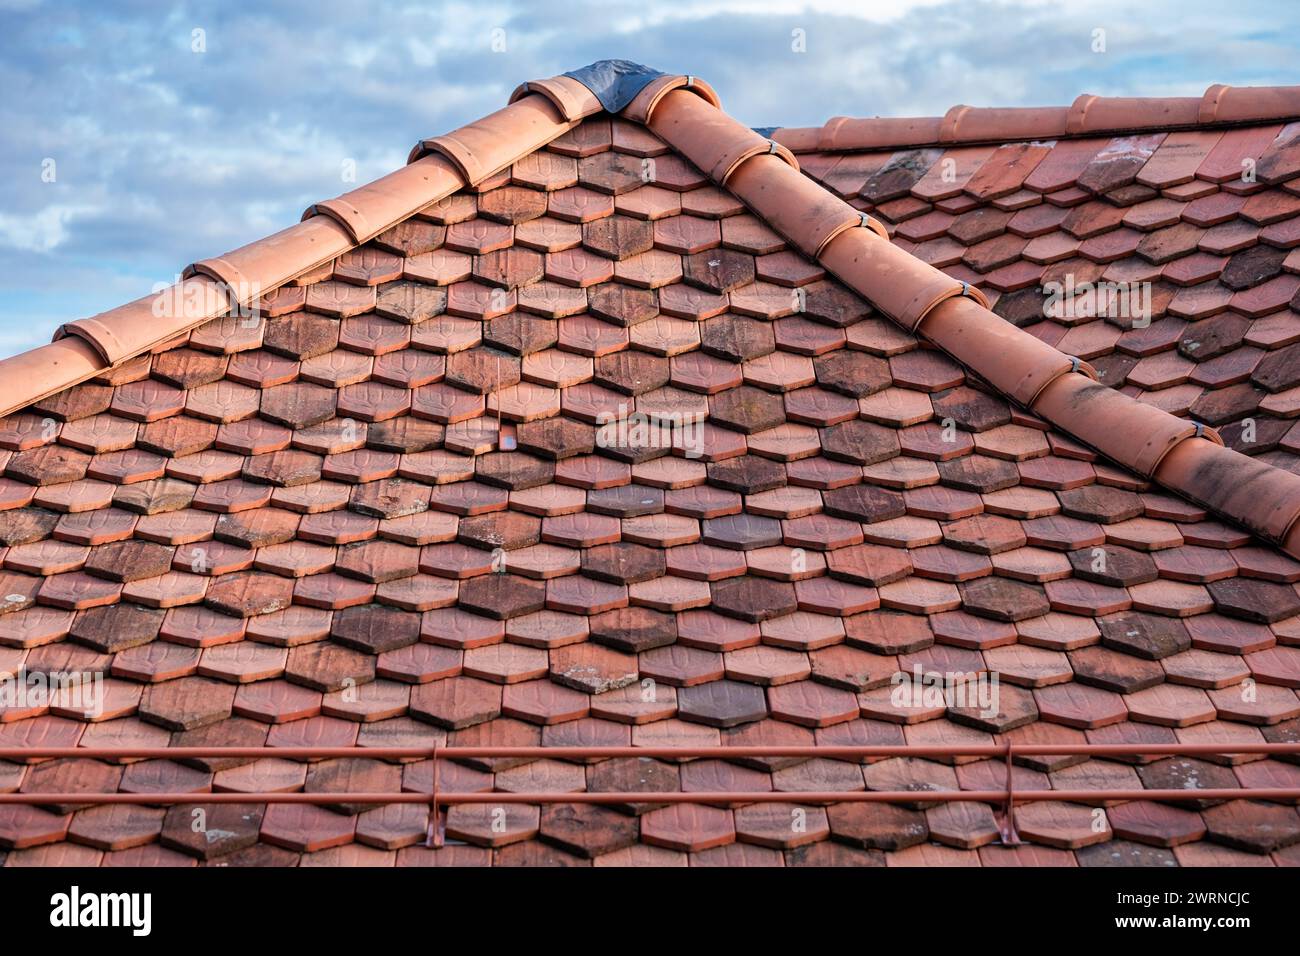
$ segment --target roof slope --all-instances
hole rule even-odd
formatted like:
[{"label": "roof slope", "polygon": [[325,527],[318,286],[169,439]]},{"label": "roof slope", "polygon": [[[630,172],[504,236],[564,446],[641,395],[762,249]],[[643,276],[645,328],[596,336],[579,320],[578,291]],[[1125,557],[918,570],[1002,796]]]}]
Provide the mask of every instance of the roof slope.
[{"label": "roof slope", "polygon": [[[1169,457],[1239,455],[1107,388],[1094,400],[1083,367],[991,316],[964,288],[895,248],[764,141],[719,113],[709,88],[678,77],[653,78],[617,118],[570,76],[523,87],[513,108],[417,148],[400,189],[366,187],[270,242],[194,267],[190,284],[204,289],[293,273],[250,317],[145,323],[141,305],[75,328],[55,346],[110,366],[6,422],[0,486],[0,669],[104,671],[109,705],[94,722],[64,703],[3,712],[0,745],[359,744],[672,744],[1293,741],[1300,714],[1300,562],[1156,485],[1196,474],[1195,462],[1167,471]],[[441,863],[924,863],[1291,862],[1300,827],[1295,808],[1237,800],[1217,807],[1136,802],[1109,809],[1110,829],[1095,834],[1087,805],[1048,802],[1019,810],[1022,849],[1000,848],[989,808],[809,808],[808,832],[791,833],[785,808],[509,808],[505,834],[470,806],[448,813],[448,836],[467,845],[424,850],[425,808],[212,808],[231,838],[196,844],[184,809],[0,807],[0,844],[16,862]],[[449,766],[442,786],[455,789],[991,789],[1002,776],[1000,761],[939,760],[472,762]],[[0,766],[3,789],[428,791],[428,766],[352,758],[318,763],[64,760]],[[1278,761],[1020,759],[1023,785],[1062,789],[1293,785],[1294,766]],[[896,705],[889,682],[912,671],[999,675],[1000,710]],[[1053,423],[1090,400],[1133,417],[1111,465]],[[708,418],[657,449],[601,425],[636,413],[661,424]],[[457,182],[409,216],[391,214]],[[1003,344],[1002,352],[969,349],[970,336]],[[926,345],[926,335],[983,373]]]}]

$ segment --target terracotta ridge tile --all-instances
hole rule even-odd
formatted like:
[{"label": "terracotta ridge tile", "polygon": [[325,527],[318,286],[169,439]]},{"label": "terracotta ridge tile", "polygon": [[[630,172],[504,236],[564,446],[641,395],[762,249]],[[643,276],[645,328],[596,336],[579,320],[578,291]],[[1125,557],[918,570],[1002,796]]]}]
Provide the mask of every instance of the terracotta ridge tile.
[{"label": "terracotta ridge tile", "polygon": [[664,97],[669,93],[678,89],[687,89],[721,111],[721,103],[719,97],[710,85],[696,76],[674,75],[664,75],[652,81],[643,88],[621,113],[624,118],[648,126],[653,114]]},{"label": "terracotta ridge tile", "polygon": [[[182,279],[158,293],[153,293],[98,315],[64,324],[57,329],[54,337],[56,341],[69,336],[77,336],[93,346],[102,361],[101,370],[107,369],[183,334],[202,321],[225,315],[231,307],[221,282],[204,275]],[[197,321],[191,313],[194,300],[204,303]]]},{"label": "terracotta ridge tile", "polygon": [[[997,391],[1123,466],[1201,504],[1300,555],[1300,493],[1300,476],[1229,450],[1214,431],[1096,383],[1096,374],[1088,365],[992,314],[982,296],[970,294],[970,288],[866,229],[843,228],[857,211],[780,159],[766,154],[750,154],[738,166],[718,161],[737,152],[752,132],[705,102],[673,92],[665,96],[650,123],[650,129],[716,177],[726,175],[729,189],[773,229],[908,331],[916,332],[994,386]],[[1149,101],[1097,103],[1095,98],[1077,104],[1081,118],[1071,119],[1080,132],[1093,132],[1085,114],[1097,108],[1107,117],[1123,109],[1151,111]],[[1257,491],[1243,493],[1242,475]],[[1190,104],[1177,100],[1176,109],[1186,112]]]},{"label": "terracotta ridge tile", "polygon": [[700,97],[668,95],[663,97],[647,126],[669,142],[716,183],[725,188],[730,177],[745,161],[755,156],[771,153],[797,170],[799,165],[793,154],[786,148],[733,120],[719,109]]},{"label": "terracotta ridge tile", "polygon": [[79,337],[69,337],[27,351],[0,361],[0,382],[6,383],[5,400],[0,407],[0,414],[7,415],[88,379],[104,370],[103,359],[90,343]]},{"label": "terracotta ridge tile", "polygon": [[1300,86],[1236,87],[1214,84],[1200,97],[1105,97],[1082,93],[1069,107],[983,107],[955,106],[942,117],[916,118],[873,117],[869,118],[834,117],[821,127],[781,128],[772,132],[773,139],[797,153],[900,149],[949,145],[1044,140],[1136,132],[1218,128],[1300,118]]},{"label": "terracotta ridge tile", "polygon": [[530,153],[571,129],[578,121],[565,119],[548,96],[537,94],[528,94],[492,114],[451,132],[422,141],[413,148],[408,161],[413,164],[431,154],[441,154],[451,162],[468,185],[476,185],[506,168],[523,155]]},{"label": "terracotta ridge tile", "polygon": [[521,84],[514,90],[509,99],[512,104],[530,94],[540,94],[549,100],[566,122],[575,122],[603,110],[600,102],[594,93],[578,80],[567,75],[559,75],[548,79],[528,81]]},{"label": "terracotta ridge tile", "polygon": [[345,229],[354,245],[363,244],[417,211],[455,192],[463,182],[456,168],[444,157],[428,156],[336,198],[314,204],[302,213],[304,222],[317,215],[327,216]]}]

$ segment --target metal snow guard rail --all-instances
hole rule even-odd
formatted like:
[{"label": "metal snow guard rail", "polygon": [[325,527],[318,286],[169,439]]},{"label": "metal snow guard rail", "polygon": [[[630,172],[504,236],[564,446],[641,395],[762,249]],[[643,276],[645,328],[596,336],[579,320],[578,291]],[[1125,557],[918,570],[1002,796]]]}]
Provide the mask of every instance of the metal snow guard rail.
[{"label": "metal snow guard rail", "polygon": [[[1206,744],[1028,744],[1018,745],[1008,742],[990,745],[875,745],[651,747],[621,746],[554,746],[298,747],[231,747],[209,746],[95,748],[69,747],[0,747],[0,760],[21,761],[64,758],[123,759],[279,758],[308,760],[363,757],[380,760],[432,760],[432,792],[328,792],[0,793],[0,805],[137,804],[148,805],[274,803],[297,804],[427,804],[430,808],[428,846],[441,847],[444,836],[440,807],[461,804],[539,804],[562,803],[607,804],[851,803],[855,802],[918,803],[979,802],[1001,805],[1000,836],[1007,846],[1021,843],[1014,821],[1015,802],[1054,801],[1089,803],[1132,800],[1164,801],[1253,799],[1300,802],[1300,788],[1016,790],[1012,763],[1017,756],[1181,756],[1247,754],[1300,754],[1300,743]],[[1004,758],[1007,778],[1004,790],[599,792],[440,792],[437,761],[479,758],[543,758],[581,760],[623,758],[671,759],[793,757],[839,759],[960,756]]]}]

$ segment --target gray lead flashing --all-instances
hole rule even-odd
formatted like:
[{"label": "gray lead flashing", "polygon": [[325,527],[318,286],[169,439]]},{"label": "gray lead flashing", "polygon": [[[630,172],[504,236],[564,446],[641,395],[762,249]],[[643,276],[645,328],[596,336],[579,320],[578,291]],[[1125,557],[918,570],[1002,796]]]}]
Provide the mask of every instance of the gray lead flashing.
[{"label": "gray lead flashing", "polygon": [[626,60],[602,60],[564,74],[582,83],[596,96],[605,110],[610,113],[619,113],[654,79],[665,74],[660,71]]}]

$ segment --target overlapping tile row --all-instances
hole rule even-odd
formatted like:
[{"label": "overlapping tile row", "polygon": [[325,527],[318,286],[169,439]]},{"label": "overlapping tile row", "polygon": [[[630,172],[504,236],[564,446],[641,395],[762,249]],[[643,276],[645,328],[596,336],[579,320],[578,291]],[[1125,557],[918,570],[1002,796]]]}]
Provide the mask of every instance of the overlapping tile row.
[{"label": "overlapping tile row", "polygon": [[[471,192],[458,193],[267,298],[260,319],[230,318],[196,329],[184,346],[133,361],[0,422],[0,671],[104,673],[105,707],[91,720],[64,697],[0,713],[0,745],[668,745],[1294,742],[1300,727],[1300,563],[1123,472],[972,382],[958,365],[882,319],[640,126],[596,117]],[[359,757],[331,761],[69,760],[0,765],[0,790],[141,793],[140,807],[0,807],[0,845],[8,863],[279,863],[1104,864],[1294,863],[1300,828],[1296,807],[1246,800],[1109,806],[1101,829],[1091,806],[1048,801],[1017,810],[1023,848],[1000,848],[993,809],[983,805],[516,807],[452,807],[444,850],[424,849],[427,808],[352,806],[346,791],[429,792],[429,761],[398,764]],[[483,760],[444,764],[443,790],[568,791],[1001,789],[1001,761],[947,760]],[[1085,789],[1297,786],[1295,762],[1254,758],[1085,760],[1018,758],[1018,788]],[[269,790],[340,792],[338,806],[206,807],[206,833],[195,833],[193,807],[150,808],[147,793]],[[998,709],[895,700],[892,677],[920,672],[999,679]],[[706,421],[667,431],[668,444],[647,445],[645,425]]]},{"label": "overlapping tile row", "polygon": [[1163,409],[1216,427],[1229,447],[1289,470],[1300,469],[1300,322],[1294,307],[1300,284],[1300,188],[1300,124],[1278,123],[1221,130],[1197,130],[1031,143],[923,148],[893,152],[802,154],[802,169],[839,195],[888,223],[896,244],[985,292],[995,312],[1059,349],[1092,363],[1104,382]]}]

